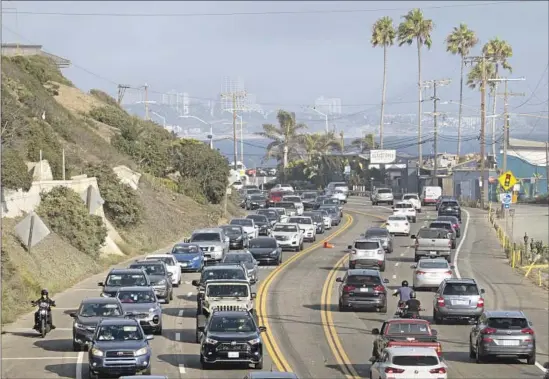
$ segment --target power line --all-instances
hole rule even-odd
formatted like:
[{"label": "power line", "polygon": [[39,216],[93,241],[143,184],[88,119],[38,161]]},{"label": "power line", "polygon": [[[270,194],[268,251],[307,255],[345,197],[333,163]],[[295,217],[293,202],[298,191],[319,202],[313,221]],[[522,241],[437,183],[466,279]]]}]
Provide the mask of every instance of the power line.
[{"label": "power line", "polygon": [[535,95],[535,93],[539,87],[549,68],[549,62],[546,66],[537,83],[534,90],[532,91],[530,96],[521,104],[516,107],[513,108],[513,110],[520,108],[528,103]]}]

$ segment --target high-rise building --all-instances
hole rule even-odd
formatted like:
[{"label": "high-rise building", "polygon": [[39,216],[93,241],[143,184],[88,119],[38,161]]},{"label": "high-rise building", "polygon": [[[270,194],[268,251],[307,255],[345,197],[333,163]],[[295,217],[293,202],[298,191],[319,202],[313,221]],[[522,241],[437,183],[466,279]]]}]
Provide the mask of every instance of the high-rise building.
[{"label": "high-rise building", "polygon": [[328,115],[341,115],[342,112],[341,107],[341,99],[337,98],[326,98],[322,96],[315,100],[315,108],[319,111]]},{"label": "high-rise building", "polygon": [[[241,92],[241,93],[245,91],[244,83],[241,77],[234,78],[224,77],[224,83],[222,89],[222,94],[227,94]],[[233,105],[233,99],[227,96],[223,96],[221,100],[221,107],[223,111],[232,111],[233,107],[239,110],[244,110],[247,104],[245,98],[240,97],[236,98],[236,101]]]}]

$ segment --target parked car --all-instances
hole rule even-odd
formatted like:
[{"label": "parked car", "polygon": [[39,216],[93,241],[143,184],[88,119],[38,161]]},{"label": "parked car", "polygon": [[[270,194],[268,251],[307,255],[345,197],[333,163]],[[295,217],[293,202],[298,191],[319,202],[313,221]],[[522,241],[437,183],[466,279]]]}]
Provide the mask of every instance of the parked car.
[{"label": "parked car", "polygon": [[343,278],[340,277],[335,280],[340,283],[339,290],[339,311],[342,312],[351,309],[361,309],[361,308],[378,310],[382,313],[387,313],[387,289],[384,284],[388,284],[390,280],[382,278],[379,270],[365,269],[349,269]]},{"label": "parked car", "polygon": [[435,323],[442,324],[445,319],[460,319],[477,320],[483,312],[485,304],[483,296],[485,292],[484,289],[480,289],[474,279],[460,279],[454,278],[444,280],[438,288],[433,301],[433,319]]}]

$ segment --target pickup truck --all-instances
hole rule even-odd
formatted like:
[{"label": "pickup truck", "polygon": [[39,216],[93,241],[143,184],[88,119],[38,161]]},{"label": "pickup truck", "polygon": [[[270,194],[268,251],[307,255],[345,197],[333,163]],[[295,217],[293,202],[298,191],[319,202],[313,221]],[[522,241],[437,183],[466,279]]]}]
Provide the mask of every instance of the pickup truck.
[{"label": "pickup truck", "polygon": [[428,321],[421,319],[399,319],[390,319],[383,322],[381,329],[374,328],[371,333],[376,337],[373,344],[372,356],[379,359],[383,350],[389,347],[430,347],[436,350],[438,356],[441,357],[442,353],[442,348],[441,344],[437,339],[437,331],[432,329]]},{"label": "pickup truck", "polygon": [[411,235],[411,239],[415,239],[415,262],[417,262],[423,257],[429,257],[433,258],[438,257],[444,257],[449,262],[451,262],[451,257],[452,241],[451,237],[446,229],[425,228],[421,228],[416,235]]}]

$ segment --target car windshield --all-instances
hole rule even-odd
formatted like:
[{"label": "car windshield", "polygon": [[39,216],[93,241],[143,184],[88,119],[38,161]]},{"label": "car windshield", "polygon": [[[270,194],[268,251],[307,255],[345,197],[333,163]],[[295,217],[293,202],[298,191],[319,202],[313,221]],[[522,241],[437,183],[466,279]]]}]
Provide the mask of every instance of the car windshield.
[{"label": "car windshield", "polygon": [[247,189],[246,192],[247,195],[250,195],[261,194],[261,190],[257,189]]},{"label": "car windshield", "polygon": [[246,217],[255,221],[253,222],[260,223],[267,223],[268,221],[267,217],[263,215],[256,214],[254,215],[249,215]]},{"label": "car windshield", "polygon": [[437,261],[421,261],[421,259],[418,265],[418,268],[429,269],[449,269],[449,265],[447,261],[443,260]]},{"label": "car windshield", "polygon": [[267,218],[272,220],[277,218],[277,214],[276,211],[268,210],[260,210],[256,213],[263,215],[267,217]]},{"label": "car windshield", "polygon": [[388,189],[378,189],[377,192],[379,194],[388,194],[392,193],[392,190]]},{"label": "car windshield", "polygon": [[298,230],[297,226],[293,225],[275,225],[273,229],[273,232],[297,232]]},{"label": "car windshield", "polygon": [[347,284],[350,285],[380,285],[381,281],[380,277],[376,276],[368,275],[350,275],[347,279]]},{"label": "car windshield", "polygon": [[365,234],[366,237],[373,237],[380,238],[387,237],[389,233],[388,232],[387,230],[383,229],[369,229],[371,230],[367,230]]},{"label": "car windshield", "polygon": [[303,216],[309,217],[314,221],[321,221],[322,217],[320,213],[309,212],[305,212],[304,214],[303,212]]},{"label": "car windshield", "polygon": [[275,208],[276,212],[280,215],[286,215],[286,213],[285,208]]},{"label": "car windshield", "polygon": [[457,202],[451,201],[444,201],[446,202],[442,202],[440,206],[442,208],[446,207],[450,207],[454,208],[455,207],[459,207],[459,204]]},{"label": "car windshield", "polygon": [[297,202],[301,202],[301,198],[298,196],[284,196],[283,199],[284,201]]},{"label": "car windshield", "polygon": [[390,216],[388,219],[388,221],[407,221],[407,220],[406,216]]},{"label": "car windshield", "polygon": [[117,296],[121,303],[152,303],[157,302],[153,291],[127,291],[119,291]]},{"label": "car windshield", "polygon": [[228,263],[238,263],[242,262],[246,263],[250,263],[253,261],[253,257],[249,254],[237,254],[231,253],[224,256],[223,262]]},{"label": "car windshield", "polygon": [[82,304],[78,313],[80,317],[110,317],[121,316],[123,313],[119,305],[110,303],[111,304],[99,303],[86,303]]},{"label": "car windshield", "polygon": [[418,195],[414,194],[407,194],[402,197],[403,200],[419,200]]},{"label": "car windshield", "polygon": [[437,221],[448,221],[456,224],[458,223],[458,219],[456,217],[452,216],[439,216],[438,218],[437,216]]},{"label": "car windshield", "polygon": [[233,236],[238,236],[242,235],[242,228],[239,226],[225,226],[221,228],[224,230],[224,231],[226,235]]},{"label": "car windshield", "polygon": [[312,222],[311,218],[305,217],[291,217],[289,220],[289,222],[293,223],[302,224],[308,224],[308,225],[312,224]]},{"label": "car windshield", "polygon": [[255,194],[251,196],[250,195],[250,200],[260,201],[265,200],[264,196],[263,196],[259,194]]},{"label": "car windshield", "polygon": [[420,323],[394,322],[391,322],[387,334],[397,334],[397,335],[401,334],[430,335],[427,325],[428,324]]},{"label": "car windshield", "polygon": [[222,332],[235,333],[250,333],[256,331],[256,327],[253,321],[250,317],[234,316],[213,316],[209,326],[208,331],[216,333]]},{"label": "car windshield", "polygon": [[265,239],[252,239],[249,243],[249,247],[253,249],[254,248],[270,248],[274,249],[278,247],[275,239],[267,238]]},{"label": "car windshield", "polygon": [[210,232],[212,233],[197,233],[193,234],[191,238],[191,242],[220,242],[221,240],[221,235],[218,233]]},{"label": "car windshield", "polygon": [[528,321],[523,318],[500,317],[488,318],[487,326],[492,328],[510,330],[519,330],[524,329],[529,327]]},{"label": "car windshield", "polygon": [[323,204],[333,204],[338,205],[340,204],[340,200],[333,198],[328,198],[330,199],[325,199],[323,200]]},{"label": "car windshield", "polygon": [[286,209],[296,209],[296,207],[294,203],[292,202],[280,202],[276,204],[280,207]]},{"label": "car windshield", "polygon": [[229,223],[232,225],[239,225],[247,227],[251,227],[254,225],[253,220],[249,219],[234,219]]},{"label": "car windshield", "polygon": [[404,209],[413,208],[413,205],[409,203],[398,203],[395,205],[395,209]]},{"label": "car windshield", "polygon": [[447,239],[448,237],[447,232],[441,230],[429,229],[421,229],[418,233],[417,238],[420,239]]},{"label": "car windshield", "polygon": [[339,214],[339,213],[336,209],[331,206],[327,206],[323,207],[320,207],[328,212],[329,215],[333,216]]},{"label": "car windshield", "polygon": [[115,287],[127,286],[125,287],[133,286],[148,286],[146,276],[142,274],[112,274],[107,277],[106,286]]},{"label": "car windshield", "polygon": [[221,284],[219,285],[209,285],[207,289],[207,296],[212,297],[248,297],[248,288],[246,285],[236,284]]},{"label": "car windshield", "polygon": [[464,296],[479,295],[479,293],[477,285],[472,283],[447,283],[444,289],[443,295],[453,295]]},{"label": "car windshield", "polygon": [[148,275],[157,275],[161,276],[166,275],[166,272],[164,266],[160,264],[133,264],[129,267],[131,268],[135,268],[144,270]]},{"label": "car windshield", "polygon": [[437,228],[451,230],[452,228],[452,227],[451,223],[447,222],[433,222],[428,226],[431,228]]},{"label": "car windshield", "polygon": [[197,254],[200,252],[200,248],[198,246],[194,245],[188,245],[186,246],[175,246],[172,250],[172,254]]},{"label": "car windshield", "polygon": [[128,325],[110,325],[100,326],[97,332],[97,340],[102,341],[118,341],[139,340],[143,340],[143,336],[141,330],[138,326],[134,324]]},{"label": "car windshield", "polygon": [[412,356],[397,356],[393,357],[392,362],[394,365],[403,366],[435,366],[439,364],[439,360],[436,356],[422,355],[414,355]]},{"label": "car windshield", "polygon": [[317,194],[313,193],[304,193],[302,196],[303,199],[315,199],[317,196]]},{"label": "car windshield", "polygon": [[359,241],[355,242],[354,248],[358,250],[372,250],[379,249],[379,243],[376,241]]},{"label": "car windshield", "polygon": [[204,270],[200,278],[202,282],[209,280],[229,280],[233,279],[238,280],[246,280],[246,276],[243,270],[240,268],[234,267],[236,268]]},{"label": "car windshield", "polygon": [[174,264],[173,257],[147,257],[146,260],[152,260],[161,261],[165,263],[165,264],[169,266],[173,266]]}]

